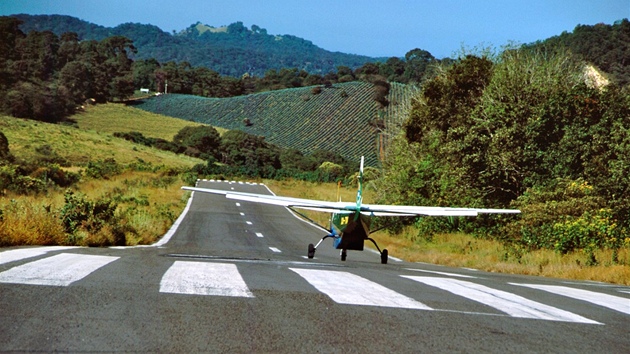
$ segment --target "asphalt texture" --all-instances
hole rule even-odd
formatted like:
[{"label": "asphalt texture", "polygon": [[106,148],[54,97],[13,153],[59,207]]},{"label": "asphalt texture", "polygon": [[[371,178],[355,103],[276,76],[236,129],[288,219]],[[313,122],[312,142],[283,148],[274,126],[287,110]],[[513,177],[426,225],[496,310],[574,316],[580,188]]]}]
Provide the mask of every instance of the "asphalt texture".
[{"label": "asphalt texture", "polygon": [[[628,352],[630,347],[630,288],[611,284],[488,273],[473,270],[391,260],[381,265],[379,255],[370,251],[350,252],[344,263],[328,239],[318,248],[314,259],[306,259],[308,243],[316,243],[325,233],[300,219],[283,207],[254,204],[196,192],[176,231],[167,237],[168,242],[148,247],[100,248],[0,248],[0,352],[256,352],[301,353],[394,352],[580,352]],[[198,186],[255,193],[270,193],[263,185],[205,181]]]}]

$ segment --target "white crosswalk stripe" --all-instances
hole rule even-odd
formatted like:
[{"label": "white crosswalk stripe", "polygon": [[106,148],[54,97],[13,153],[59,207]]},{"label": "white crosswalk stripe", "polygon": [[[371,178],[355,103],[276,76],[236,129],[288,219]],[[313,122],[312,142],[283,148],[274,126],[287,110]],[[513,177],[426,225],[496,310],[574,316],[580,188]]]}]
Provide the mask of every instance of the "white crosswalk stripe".
[{"label": "white crosswalk stripe", "polygon": [[389,307],[430,310],[431,308],[409,297],[405,296],[359,276],[347,272],[291,268],[290,269],[301,276],[317,289],[330,297],[333,301],[343,304],[363,305]]},{"label": "white crosswalk stripe", "polygon": [[60,254],[12,268],[4,272],[0,273],[0,283],[28,284],[33,285],[67,286],[77,281],[82,279],[98,269],[118,259],[119,257],[62,253]]},{"label": "white crosswalk stripe", "polygon": [[456,279],[431,277],[411,276],[401,276],[409,279],[445,290],[452,293],[484,304],[506,313],[514,317],[582,323],[598,324],[600,323],[575,314],[516,295],[508,292],[487,287],[483,285]]},{"label": "white crosswalk stripe", "polygon": [[45,247],[22,248],[0,252],[0,265],[3,264],[43,255],[49,252],[70,249],[77,247],[71,246],[47,246]]},{"label": "white crosswalk stripe", "polygon": [[[600,323],[562,309],[528,299],[507,291],[495,289],[472,281],[453,278],[451,273],[430,271],[437,276],[422,276],[400,275],[400,277],[411,280],[423,285],[437,288],[496,309],[512,317],[569,322],[596,324]],[[449,310],[430,307],[421,302],[423,298],[413,298],[348,271],[288,267],[291,271],[318,291],[326,295],[339,304],[425,310]],[[233,263],[205,262],[201,261],[175,261],[162,276],[159,285],[159,292],[165,293],[253,298],[254,294],[248,287],[237,265]],[[64,253],[15,266],[0,273],[0,283],[58,286],[68,286],[88,276],[95,271],[120,258],[119,257]],[[506,283],[510,285],[535,289],[587,302],[630,315],[630,300],[621,296],[617,296],[565,286]],[[1,265],[26,259],[45,255],[46,252],[64,250],[62,247],[43,249],[19,249],[0,252]],[[422,297],[422,290],[414,293]]]},{"label": "white crosswalk stripe", "polygon": [[245,283],[235,264],[219,263],[191,262],[187,261],[176,261],[167,271],[163,276],[160,285],[160,292],[165,293],[171,293],[201,295],[229,296],[240,297],[254,297]]},{"label": "white crosswalk stripe", "polygon": [[573,288],[562,286],[527,284],[509,283],[512,285],[527,287],[542,290],[556,294],[576,299],[585,301],[617,311],[628,314],[630,314],[630,299],[615,296],[586,290]]}]

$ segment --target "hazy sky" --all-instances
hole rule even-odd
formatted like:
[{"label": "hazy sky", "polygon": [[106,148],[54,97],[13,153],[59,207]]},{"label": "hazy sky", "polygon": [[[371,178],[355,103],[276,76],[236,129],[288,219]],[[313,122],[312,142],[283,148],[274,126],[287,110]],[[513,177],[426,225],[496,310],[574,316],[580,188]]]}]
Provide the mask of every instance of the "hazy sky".
[{"label": "hazy sky", "polygon": [[0,0],[0,15],[24,13],[31,14],[56,14],[69,15],[100,25],[111,27],[128,22],[153,24],[168,32],[179,31],[198,21],[216,27],[240,21],[249,28],[255,24],[275,35],[291,34],[311,41],[326,50],[373,56],[402,56],[412,48],[426,49],[438,58],[450,56],[464,47],[491,46],[499,47],[511,41],[518,43],[529,43],[573,30],[577,24],[592,25],[599,23],[611,24],[617,20],[630,17],[630,0],[384,0],[170,0]]}]

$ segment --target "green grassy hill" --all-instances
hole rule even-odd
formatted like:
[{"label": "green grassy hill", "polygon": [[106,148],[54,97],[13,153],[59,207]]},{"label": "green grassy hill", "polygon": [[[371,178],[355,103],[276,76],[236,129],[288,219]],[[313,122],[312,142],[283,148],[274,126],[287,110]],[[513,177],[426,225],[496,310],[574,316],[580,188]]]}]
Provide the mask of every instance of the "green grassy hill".
[{"label": "green grassy hill", "polygon": [[112,136],[111,132],[122,131],[141,116],[147,128],[139,130],[144,134],[154,134],[158,126],[163,135],[170,138],[182,127],[191,123],[167,117],[162,117],[120,105],[110,104],[90,107],[87,112],[73,116],[78,122],[79,128],[20,119],[0,115],[0,129],[8,139],[11,153],[23,161],[37,161],[43,158],[62,160],[74,167],[84,167],[88,162],[112,158],[124,165],[142,160],[149,163],[179,168],[188,168],[203,161],[197,159],[135,144]]},{"label": "green grassy hill", "polygon": [[[329,88],[319,87],[309,87],[280,90],[230,98],[206,98],[197,96],[172,94],[159,96],[133,103],[135,107],[155,113],[229,129],[236,129],[264,137],[270,142],[286,148],[295,148],[307,154],[319,149],[334,151],[351,160],[357,161],[364,155],[368,165],[376,166],[389,134],[383,132],[383,128],[389,131],[398,126],[406,117],[406,109],[416,89],[411,86],[396,83],[392,84],[388,98],[391,104],[384,109],[379,109],[373,98],[374,90],[372,84],[361,82],[350,82],[336,85]],[[247,126],[244,122],[247,118],[252,125]],[[315,93],[320,88],[321,92]]]}]

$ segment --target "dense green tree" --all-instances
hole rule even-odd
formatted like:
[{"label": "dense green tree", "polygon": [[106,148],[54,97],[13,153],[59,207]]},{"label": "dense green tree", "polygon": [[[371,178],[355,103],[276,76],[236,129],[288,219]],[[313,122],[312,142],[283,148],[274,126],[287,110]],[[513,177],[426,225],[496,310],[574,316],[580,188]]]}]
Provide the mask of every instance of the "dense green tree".
[{"label": "dense green tree", "polygon": [[265,141],[264,137],[260,137],[236,130],[231,130],[223,134],[222,139],[222,162],[234,166],[241,166],[246,174],[254,176],[262,176],[272,174],[273,171],[281,168],[280,155],[280,149],[274,145]]},{"label": "dense green tree", "polygon": [[403,76],[405,77],[405,82],[412,83],[418,83],[422,82],[424,76],[430,64],[435,64],[436,60],[428,51],[416,48],[410,51],[405,54],[405,59],[406,63]]},{"label": "dense green tree", "polygon": [[313,171],[319,166],[312,156],[306,156],[296,149],[283,149],[280,155],[280,159],[281,163],[283,169],[305,171]]},{"label": "dense green tree", "polygon": [[134,88],[138,89],[142,88],[146,88],[152,91],[157,91],[157,85],[155,71],[160,68],[160,64],[154,59],[148,59],[146,60],[137,60],[133,61],[132,65],[132,69],[134,81]]},{"label": "dense green tree", "polygon": [[113,36],[105,39],[99,43],[99,49],[102,53],[105,61],[99,64],[99,69],[104,70],[109,78],[108,83],[108,93],[107,100],[121,99],[125,99],[133,94],[134,90],[133,82],[133,74],[131,69],[132,61],[129,57],[129,53],[136,53],[137,51],[133,45],[131,40],[122,36]]},{"label": "dense green tree", "polygon": [[68,32],[62,34],[60,38],[60,43],[59,48],[57,52],[57,68],[62,69],[66,65],[71,62],[78,60],[81,54],[81,49],[78,36],[75,32]]},{"label": "dense green tree", "polygon": [[173,141],[176,144],[186,147],[186,154],[197,157],[207,158],[210,157],[216,158],[220,157],[221,138],[216,129],[210,126],[188,126],[183,128],[174,136]]},{"label": "dense green tree", "polygon": [[404,74],[407,66],[413,63],[406,62],[396,57],[390,57],[385,63],[381,65],[380,70],[380,74],[387,78],[388,81],[393,82],[399,82],[403,83],[408,81]]},{"label": "dense green tree", "polygon": [[591,84],[583,74],[590,67],[567,51],[533,51],[529,49],[511,50],[500,53],[494,62],[482,57],[470,56],[463,57],[453,65],[436,71],[436,75],[425,83],[420,94],[414,101],[403,135],[394,140],[384,162],[384,175],[377,187],[384,201],[399,204],[419,204],[452,206],[506,207],[512,203],[524,211],[523,219],[509,223],[503,231],[494,233],[498,224],[490,218],[470,219],[456,223],[427,218],[416,223],[422,232],[453,230],[493,233],[506,242],[517,242],[529,248],[549,247],[562,252],[585,247],[618,247],[622,234],[628,230],[629,193],[630,151],[630,97],[627,90],[611,85],[604,88]]},{"label": "dense green tree", "polygon": [[630,21],[626,18],[615,22],[613,25],[607,25],[602,23],[594,25],[577,25],[572,32],[563,32],[562,34],[531,44],[524,46],[536,50],[543,48],[548,51],[552,51],[556,48],[567,48],[582,59],[592,63],[599,68],[610,75],[610,77],[622,86],[630,83],[630,61],[626,59],[630,56]]}]

